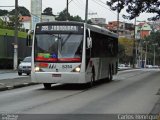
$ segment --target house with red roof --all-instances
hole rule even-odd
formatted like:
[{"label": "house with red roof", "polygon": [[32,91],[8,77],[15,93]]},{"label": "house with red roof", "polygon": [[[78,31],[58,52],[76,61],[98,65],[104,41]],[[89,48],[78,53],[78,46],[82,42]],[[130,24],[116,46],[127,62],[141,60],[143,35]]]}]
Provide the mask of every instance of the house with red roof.
[{"label": "house with red roof", "polygon": [[29,30],[31,25],[31,17],[29,16],[20,16],[20,18],[19,18],[21,22],[22,26],[22,28],[27,29]]},{"label": "house with red roof", "polygon": [[136,37],[136,39],[143,39],[148,36],[149,36],[152,30],[151,25],[149,23],[145,22],[141,23],[138,23],[140,24],[136,25],[135,31]]}]

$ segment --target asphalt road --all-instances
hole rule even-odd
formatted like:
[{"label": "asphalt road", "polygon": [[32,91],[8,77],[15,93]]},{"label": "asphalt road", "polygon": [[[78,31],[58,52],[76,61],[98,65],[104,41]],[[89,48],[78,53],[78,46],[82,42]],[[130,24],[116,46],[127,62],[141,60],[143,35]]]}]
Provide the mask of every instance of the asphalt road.
[{"label": "asphalt road", "polygon": [[[94,119],[96,118],[96,114],[100,115],[101,114],[148,114],[152,112],[156,104],[160,97],[158,93],[160,86],[160,70],[150,70],[144,69],[142,70],[136,70],[120,71],[118,75],[114,76],[114,80],[108,83],[100,82],[96,83],[96,85],[92,88],[88,89],[81,85],[54,85],[51,90],[45,90],[42,85],[35,85],[27,87],[15,89],[7,91],[0,92],[0,113],[4,113],[29,114],[54,114],[59,115],[54,118],[58,118],[60,113],[65,115],[68,114],[72,115],[73,120],[75,115],[83,114],[91,114]],[[49,115],[44,118],[49,120]],[[39,116],[40,119],[43,116]]]}]

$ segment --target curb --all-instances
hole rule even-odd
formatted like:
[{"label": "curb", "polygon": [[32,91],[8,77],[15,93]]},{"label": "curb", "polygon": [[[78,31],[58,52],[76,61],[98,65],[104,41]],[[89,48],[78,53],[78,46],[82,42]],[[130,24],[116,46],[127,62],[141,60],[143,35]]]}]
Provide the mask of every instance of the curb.
[{"label": "curb", "polygon": [[33,85],[36,85],[40,83],[34,83],[30,82],[32,83],[23,83],[11,86],[5,86],[0,88],[0,92],[3,91],[14,89],[18,88],[25,87]]}]

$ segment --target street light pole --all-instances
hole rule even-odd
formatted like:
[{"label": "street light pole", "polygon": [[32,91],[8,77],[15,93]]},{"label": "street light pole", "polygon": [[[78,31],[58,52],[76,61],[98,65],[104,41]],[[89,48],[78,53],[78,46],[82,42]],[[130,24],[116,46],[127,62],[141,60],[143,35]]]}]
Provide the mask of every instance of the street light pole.
[{"label": "street light pole", "polygon": [[117,34],[119,38],[119,0],[118,0],[118,4],[117,15]]},{"label": "street light pole", "polygon": [[135,63],[137,56],[136,50],[137,52],[136,47],[136,19],[135,17],[134,26],[134,39],[133,43],[134,41],[133,46],[133,68],[135,68]]},{"label": "street light pole", "polygon": [[148,46],[148,42],[146,40],[145,46],[146,44],[145,49],[146,49],[145,54],[145,68],[147,64],[147,55],[148,49],[147,51],[148,47],[147,44]]},{"label": "street light pole", "polygon": [[87,23],[88,17],[88,0],[86,0],[86,4],[85,15],[85,23]]},{"label": "street light pole", "polygon": [[69,4],[69,0],[67,0],[67,2],[66,7],[67,5],[66,9],[67,13],[66,18],[67,21],[68,19],[68,15],[69,13],[68,8]]},{"label": "street light pole", "polygon": [[18,0],[15,0],[15,34],[14,45],[13,43],[14,47],[14,57],[13,66],[14,70],[17,70],[18,60]]},{"label": "street light pole", "polygon": [[153,66],[155,66],[155,55],[156,57],[155,53],[156,55],[155,50],[155,46],[158,44],[153,44],[154,48],[154,57],[153,62]]},{"label": "street light pole", "polygon": [[[139,51],[140,55],[139,56],[139,61],[138,59],[139,63],[139,67],[142,67],[143,57],[142,53],[143,49],[142,43],[143,35],[143,26],[141,24],[139,31],[139,35],[140,39],[139,44]],[[135,21],[138,22],[147,22],[145,21]],[[142,33],[141,34],[141,32],[142,32]]]}]

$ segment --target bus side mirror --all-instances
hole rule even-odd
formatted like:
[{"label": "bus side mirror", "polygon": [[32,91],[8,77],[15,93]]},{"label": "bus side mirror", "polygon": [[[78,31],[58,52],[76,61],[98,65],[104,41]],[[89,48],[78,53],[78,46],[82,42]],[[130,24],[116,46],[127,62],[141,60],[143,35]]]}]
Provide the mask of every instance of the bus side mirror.
[{"label": "bus side mirror", "polygon": [[91,31],[88,27],[88,31],[87,44],[87,48],[92,48],[92,40],[91,35]]},{"label": "bus side mirror", "polygon": [[29,30],[27,35],[26,42],[26,46],[31,46],[32,44],[32,37],[33,31],[31,30]]},{"label": "bus side mirror", "polygon": [[87,39],[87,48],[92,48],[92,39],[93,38],[89,37]]},{"label": "bus side mirror", "polygon": [[29,46],[33,45],[32,44],[32,42],[31,35],[27,35],[26,41],[26,45]]}]

